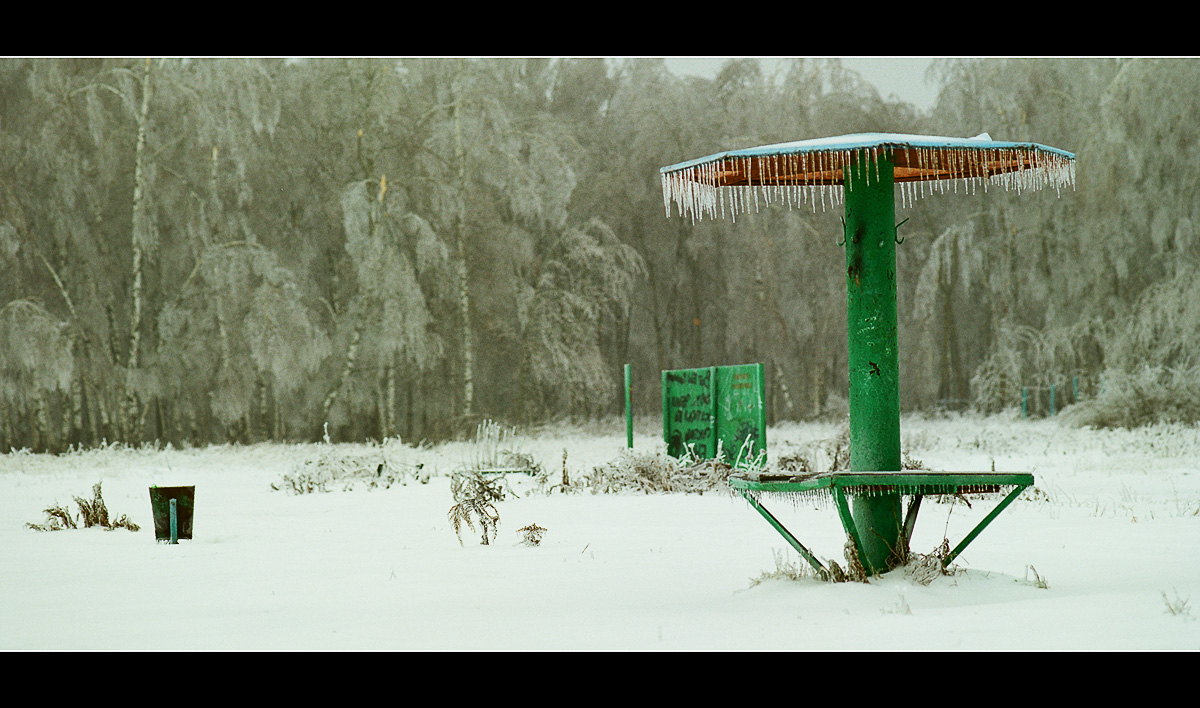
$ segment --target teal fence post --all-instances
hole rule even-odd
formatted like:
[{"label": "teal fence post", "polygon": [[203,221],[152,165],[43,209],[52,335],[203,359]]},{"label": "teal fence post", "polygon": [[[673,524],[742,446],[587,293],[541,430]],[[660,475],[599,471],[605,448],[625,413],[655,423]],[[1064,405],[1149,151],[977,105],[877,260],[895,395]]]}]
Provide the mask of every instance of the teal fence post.
[{"label": "teal fence post", "polygon": [[1079,376],[1072,376],[1072,384],[1073,402],[1078,402],[1079,396],[1079,385],[1078,387],[1079,380]]},{"label": "teal fence post", "polygon": [[630,364],[624,364],[624,384],[625,402],[626,424],[627,446],[629,449],[633,449],[633,432],[632,415],[631,392],[631,368]]},{"label": "teal fence post", "polygon": [[178,544],[178,530],[177,501],[174,497],[169,500],[170,530],[170,544]]},{"label": "teal fence post", "polygon": [[1021,392],[1021,407],[1022,419],[1028,419],[1028,387],[1022,387]]},{"label": "teal fence post", "polygon": [[673,454],[670,445],[670,424],[668,415],[670,408],[668,402],[668,370],[663,370],[661,375],[662,381],[663,440],[667,442],[667,454]]},{"label": "teal fence post", "polygon": [[1056,392],[1055,385],[1051,384],[1049,388],[1049,415],[1052,417],[1056,415]]}]

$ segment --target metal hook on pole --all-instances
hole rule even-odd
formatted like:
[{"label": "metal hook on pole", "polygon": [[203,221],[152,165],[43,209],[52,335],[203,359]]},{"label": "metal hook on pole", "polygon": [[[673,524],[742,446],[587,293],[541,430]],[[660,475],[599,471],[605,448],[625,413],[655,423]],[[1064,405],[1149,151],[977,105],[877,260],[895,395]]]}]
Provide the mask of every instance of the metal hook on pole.
[{"label": "metal hook on pole", "polygon": [[843,238],[839,241],[835,241],[835,245],[840,247],[845,246],[846,241],[845,230],[846,226],[844,216],[839,216],[843,229]]},{"label": "metal hook on pole", "polygon": [[895,244],[899,245],[903,243],[905,239],[898,237],[898,230],[900,226],[901,226],[909,220],[909,218],[907,218],[895,225],[895,229],[897,236],[895,239]]}]

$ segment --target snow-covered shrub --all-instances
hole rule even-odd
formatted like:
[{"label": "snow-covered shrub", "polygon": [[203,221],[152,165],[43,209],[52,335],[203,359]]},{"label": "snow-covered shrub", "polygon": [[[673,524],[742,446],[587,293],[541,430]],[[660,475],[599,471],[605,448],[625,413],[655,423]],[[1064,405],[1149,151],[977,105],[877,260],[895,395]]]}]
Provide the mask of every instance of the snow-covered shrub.
[{"label": "snow-covered shrub", "polygon": [[1134,372],[1124,372],[1111,369],[1106,372],[1104,389],[1097,397],[1079,402],[1063,411],[1062,420],[1072,425],[1102,428],[1134,428],[1157,423],[1192,423],[1200,420],[1200,365],[1182,370],[1145,366]]},{"label": "snow-covered shrub", "polygon": [[313,446],[317,454],[297,464],[277,482],[271,483],[271,489],[278,491],[283,490],[295,495],[331,491],[331,487],[340,486],[344,492],[359,486],[369,489],[381,488],[388,489],[394,484],[405,485],[410,478],[426,483],[429,477],[423,470],[424,464],[405,461],[407,447],[399,445],[398,441],[387,441],[383,444],[371,443],[365,446],[331,444],[327,437],[325,442]]}]

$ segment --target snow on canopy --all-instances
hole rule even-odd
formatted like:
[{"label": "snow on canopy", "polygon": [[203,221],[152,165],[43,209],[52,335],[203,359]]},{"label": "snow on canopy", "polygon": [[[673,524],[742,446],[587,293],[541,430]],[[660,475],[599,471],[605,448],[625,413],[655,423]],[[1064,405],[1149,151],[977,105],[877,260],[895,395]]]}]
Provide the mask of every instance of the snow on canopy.
[{"label": "snow on canopy", "polygon": [[790,208],[807,201],[815,212],[818,201],[823,209],[843,201],[844,168],[865,164],[867,183],[879,177],[880,159],[893,166],[893,177],[903,207],[927,193],[962,190],[974,193],[980,184],[986,190],[990,184],[1019,192],[1053,187],[1058,194],[1065,185],[1075,186],[1074,153],[1038,144],[992,140],[987,133],[971,138],[964,138],[886,133],[865,133],[781,143],[724,152],[660,168],[666,214],[671,217],[671,201],[675,202],[681,215],[691,215],[693,221],[719,214],[758,211],[760,203],[782,203]]}]

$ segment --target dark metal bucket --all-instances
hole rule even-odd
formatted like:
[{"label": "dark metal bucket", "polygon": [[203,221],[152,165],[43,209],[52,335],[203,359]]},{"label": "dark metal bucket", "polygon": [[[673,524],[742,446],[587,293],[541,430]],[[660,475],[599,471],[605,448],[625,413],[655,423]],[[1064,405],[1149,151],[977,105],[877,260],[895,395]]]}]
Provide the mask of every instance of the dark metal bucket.
[{"label": "dark metal bucket", "polygon": [[193,526],[195,486],[158,487],[153,485],[149,490],[155,530],[156,541],[171,541],[170,506],[171,499],[176,499],[176,516],[177,538],[190,540],[193,536]]}]

